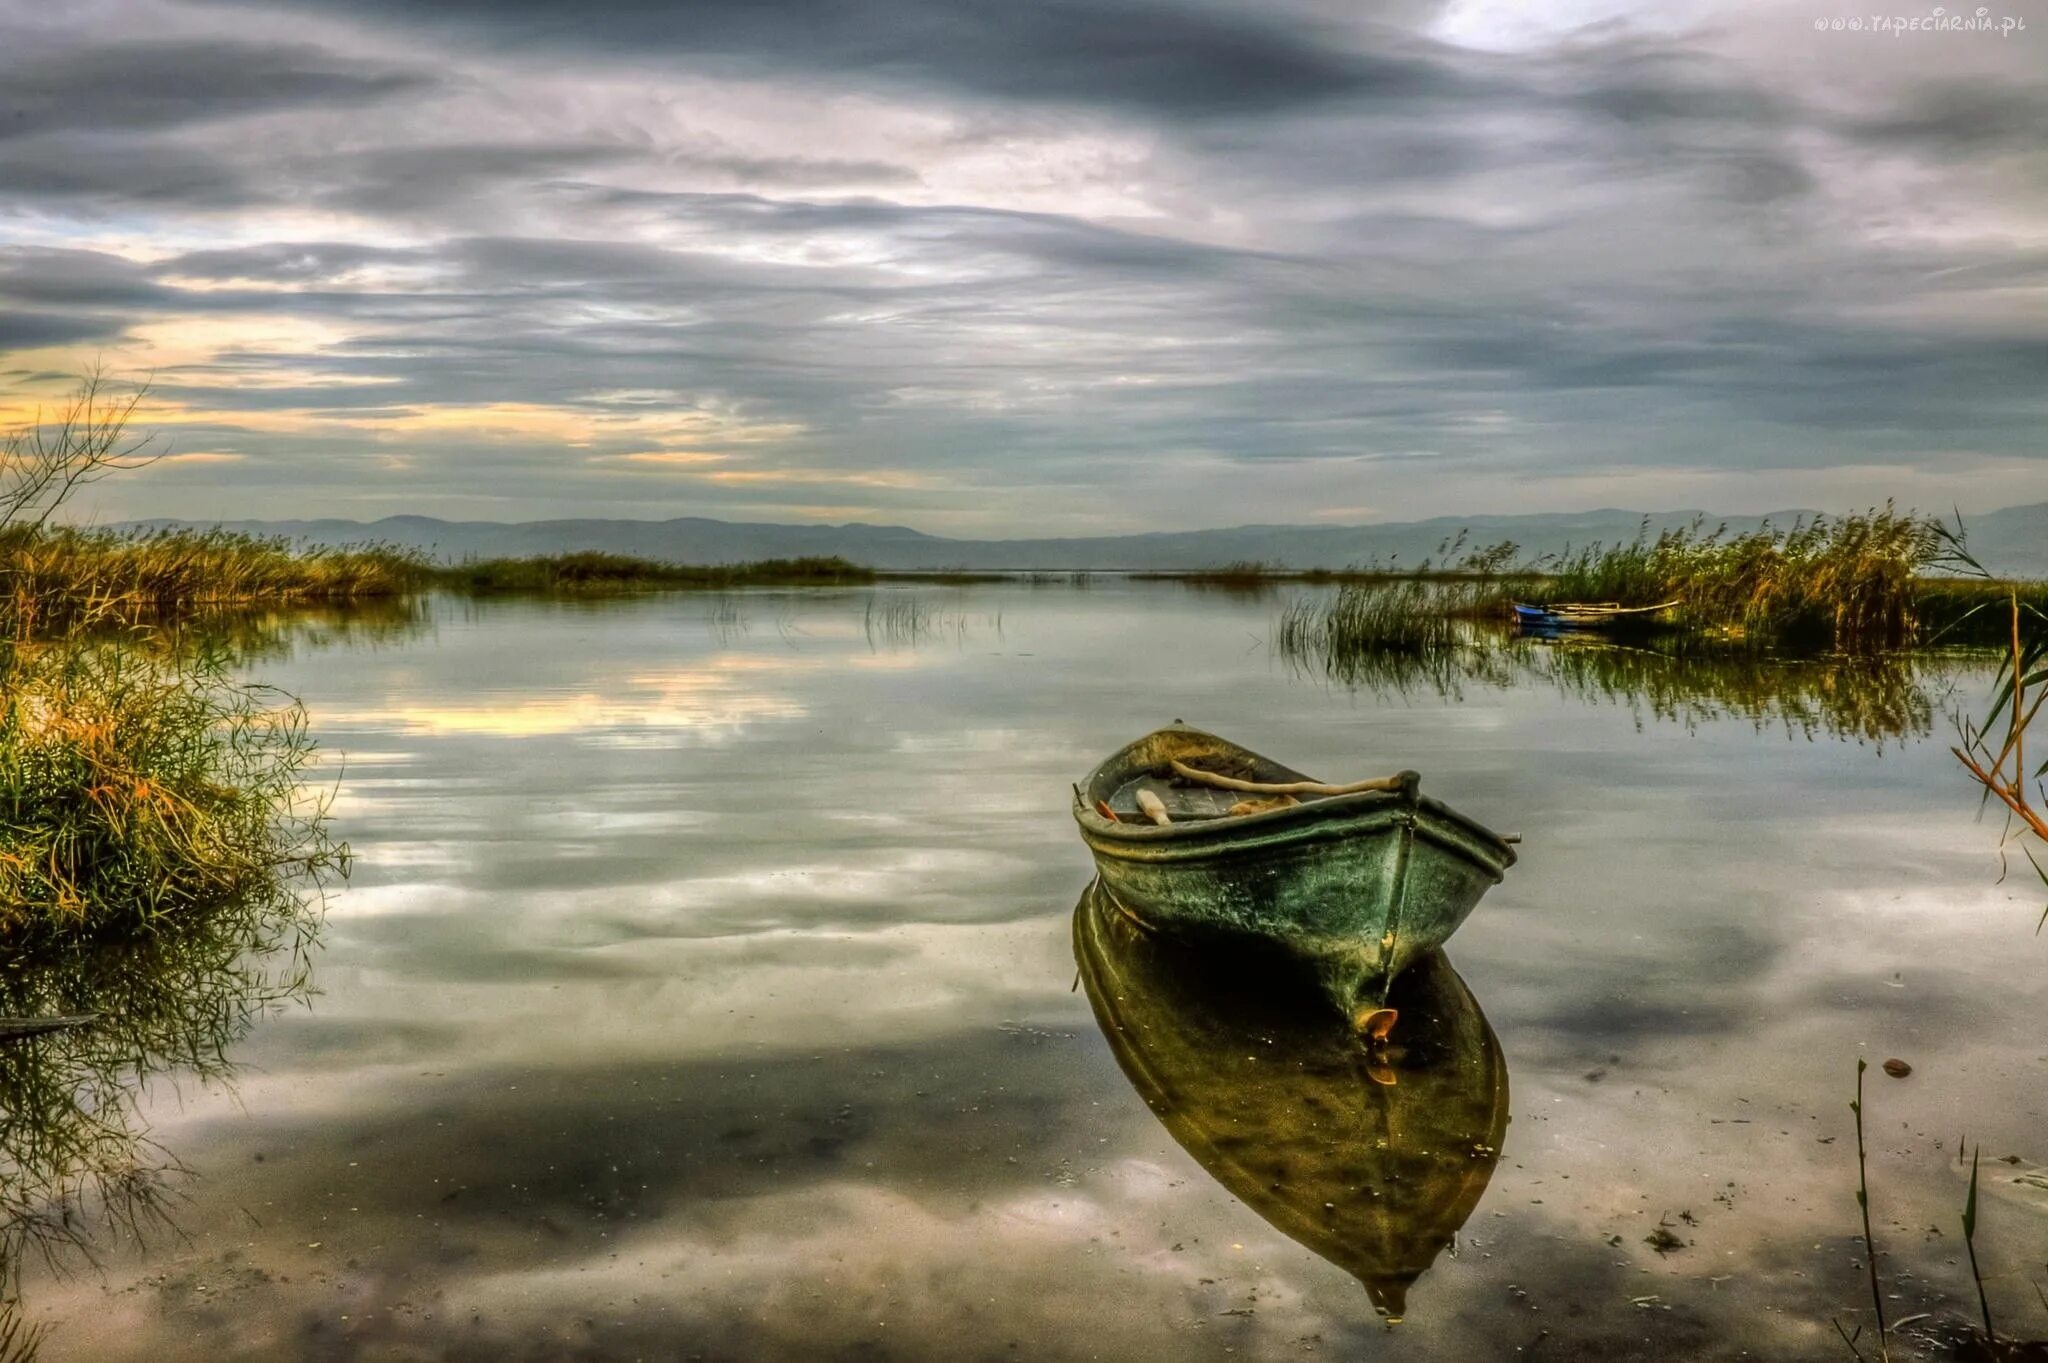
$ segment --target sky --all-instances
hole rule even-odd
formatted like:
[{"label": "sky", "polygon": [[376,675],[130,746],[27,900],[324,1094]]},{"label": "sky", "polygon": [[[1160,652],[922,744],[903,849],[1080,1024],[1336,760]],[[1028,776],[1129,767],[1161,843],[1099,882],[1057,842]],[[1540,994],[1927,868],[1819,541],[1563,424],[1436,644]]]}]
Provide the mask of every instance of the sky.
[{"label": "sky", "polygon": [[1931,28],[1934,7],[1898,9],[1891,32],[1837,0],[1390,0],[335,0],[0,0],[0,423],[31,421],[91,367],[150,388],[139,417],[163,459],[95,486],[76,510],[90,519],[427,515],[501,521],[579,515],[898,523],[951,535],[1092,534],[1275,522],[1346,523],[1611,506],[1740,512],[1900,503],[1969,512],[2048,498],[2048,2],[1999,0],[1974,32]]}]

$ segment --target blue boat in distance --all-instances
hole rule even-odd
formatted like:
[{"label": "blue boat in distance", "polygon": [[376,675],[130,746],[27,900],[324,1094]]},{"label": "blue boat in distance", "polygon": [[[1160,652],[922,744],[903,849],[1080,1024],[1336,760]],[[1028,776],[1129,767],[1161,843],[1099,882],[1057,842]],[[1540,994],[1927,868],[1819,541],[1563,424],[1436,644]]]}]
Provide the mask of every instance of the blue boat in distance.
[{"label": "blue boat in distance", "polygon": [[1568,629],[1601,629],[1630,618],[1650,616],[1670,609],[1680,603],[1675,600],[1651,606],[1625,608],[1617,603],[1560,603],[1552,605],[1512,603],[1513,620],[1520,628],[1536,631],[1550,631]]}]

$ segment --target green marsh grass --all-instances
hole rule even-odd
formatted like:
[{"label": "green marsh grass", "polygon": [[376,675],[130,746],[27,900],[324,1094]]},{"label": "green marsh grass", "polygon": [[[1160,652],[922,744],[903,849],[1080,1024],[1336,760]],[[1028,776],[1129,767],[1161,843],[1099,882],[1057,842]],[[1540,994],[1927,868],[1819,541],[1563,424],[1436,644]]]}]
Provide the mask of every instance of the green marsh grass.
[{"label": "green marsh grass", "polygon": [[0,959],[68,942],[150,935],[273,891],[290,875],[345,868],[346,851],[326,839],[322,805],[301,779],[314,751],[303,710],[291,698],[235,678],[223,650],[203,638],[148,628],[144,620],[225,602],[346,596],[391,569],[384,559],[367,568],[347,551],[297,557],[274,545],[235,536],[127,536],[49,529],[50,517],[75,488],[134,463],[124,424],[134,405],[110,404],[98,378],[87,378],[66,413],[0,440],[0,919]]},{"label": "green marsh grass", "polygon": [[1419,580],[1380,584],[1346,584],[1327,600],[1299,596],[1288,604],[1279,619],[1278,638],[1281,651],[1300,656],[1321,655],[1333,661],[1332,672],[1340,671],[1343,658],[1360,653],[1421,654],[1454,647],[1458,642],[1456,619],[1460,606],[1455,592]]},{"label": "green marsh grass", "polygon": [[1284,607],[1274,629],[1275,648],[1285,660],[1342,686],[1368,689],[1383,695],[1405,695],[1420,686],[1453,698],[1467,681],[1506,684],[1506,676],[1485,637],[1468,622],[1479,586],[1409,578],[1345,584],[1332,596],[1298,596]]},{"label": "green marsh grass", "polygon": [[2022,634],[2040,634],[2048,623],[2048,582],[2004,580],[1983,576],[1931,576],[1920,580],[1915,595],[1923,643],[2009,649],[2011,640],[2011,608],[2016,603],[2022,615]]},{"label": "green marsh grass", "polygon": [[322,806],[303,781],[314,750],[303,709],[288,696],[232,678],[223,655],[207,650],[189,656],[91,639],[9,647],[0,663],[0,949],[18,950],[62,939],[147,934],[259,892],[284,875],[344,867],[346,853],[325,836]]},{"label": "green marsh grass", "polygon": [[1664,531],[1652,539],[1645,530],[1630,544],[1589,547],[1540,564],[1547,577],[1544,589],[1550,600],[1604,602],[1639,608],[1675,600],[1682,624],[1772,643],[1867,651],[1905,647],[1921,640],[1920,577],[1939,559],[1940,539],[1934,521],[1887,506],[1838,517],[1818,517],[1783,530],[1769,527],[1742,534],[1694,526]]},{"label": "green marsh grass", "polygon": [[479,594],[551,592],[602,593],[688,588],[725,589],[748,586],[819,586],[868,584],[876,580],[875,572],[838,557],[775,559],[725,565],[690,565],[666,563],[604,552],[579,552],[549,556],[477,560],[428,570],[425,575],[436,587]]},{"label": "green marsh grass", "polygon": [[1196,589],[1232,594],[1255,595],[1271,591],[1281,582],[1293,576],[1278,565],[1260,560],[1236,560],[1214,567],[1175,573],[1143,573],[1133,575],[1138,580],[1174,580]]},{"label": "green marsh grass", "polygon": [[73,629],[107,621],[156,622],[239,607],[296,603],[334,603],[395,597],[418,590],[428,580],[424,561],[414,554],[379,546],[319,548],[222,531],[167,531],[139,534],[15,524],[0,531],[0,613],[13,623],[16,637]]},{"label": "green marsh grass", "polygon": [[127,536],[50,528],[50,517],[76,488],[137,461],[123,428],[134,403],[108,403],[95,376],[65,413],[0,440],[0,1016],[33,1020],[84,1015],[84,1024],[0,1041],[0,1360],[32,1360],[48,1331],[22,1318],[18,1289],[25,1258],[92,1260],[101,1234],[167,1226],[176,1161],[150,1140],[137,1107],[140,1090],[158,1073],[224,1079],[228,1049],[260,1012],[306,994],[308,949],[321,917],[317,892],[326,872],[346,873],[347,851],[327,837],[324,802],[304,779],[314,754],[304,711],[293,699],[236,677],[228,648],[289,648],[294,626],[243,616],[223,635],[216,608],[389,597],[416,584],[414,559],[344,550],[299,554],[279,544],[226,535]]}]

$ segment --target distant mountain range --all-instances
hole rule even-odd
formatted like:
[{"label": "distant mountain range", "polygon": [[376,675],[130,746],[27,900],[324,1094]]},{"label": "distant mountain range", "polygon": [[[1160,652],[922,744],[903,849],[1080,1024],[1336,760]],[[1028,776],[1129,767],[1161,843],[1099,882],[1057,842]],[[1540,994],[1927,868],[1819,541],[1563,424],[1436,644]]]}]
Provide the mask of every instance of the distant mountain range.
[{"label": "distant mountain range", "polygon": [[[572,519],[506,523],[396,516],[369,522],[335,519],[219,522],[223,528],[314,544],[381,542],[425,551],[440,561],[600,550],[664,561],[708,564],[832,554],[881,570],[1006,569],[1185,570],[1250,560],[1288,568],[1412,565],[1443,558],[1442,545],[1464,532],[1468,546],[1513,540],[1523,560],[1586,545],[1629,541],[1646,525],[1651,533],[1697,521],[1745,532],[1767,521],[1783,527],[1814,512],[1786,511],[1765,516],[1727,517],[1692,511],[1649,513],[1605,508],[1582,513],[1442,517],[1423,521],[1350,526],[1251,525],[1222,529],[1106,537],[981,540],[944,538],[897,526],[745,523],[694,517],[668,520]],[[1971,549],[1994,571],[2011,576],[2048,577],[2048,502],[1978,515],[1966,521]],[[154,520],[130,523],[135,528],[203,528],[212,523]]]}]

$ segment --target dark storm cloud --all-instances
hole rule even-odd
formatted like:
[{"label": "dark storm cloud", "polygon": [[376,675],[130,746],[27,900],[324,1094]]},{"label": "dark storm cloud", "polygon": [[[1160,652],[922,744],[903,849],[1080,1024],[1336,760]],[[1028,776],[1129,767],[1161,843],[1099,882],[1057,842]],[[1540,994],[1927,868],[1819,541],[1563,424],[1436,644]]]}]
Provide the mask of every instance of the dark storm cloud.
[{"label": "dark storm cloud", "polygon": [[562,186],[594,204],[652,209],[737,232],[813,238],[853,234],[876,234],[949,252],[989,251],[1052,266],[1151,275],[1212,274],[1259,260],[1279,260],[1277,253],[1215,246],[1176,237],[1100,225],[1073,216],[948,205],[917,205],[870,198],[832,201],[775,199],[753,194],[668,193],[586,186]]},{"label": "dark storm cloud", "polygon": [[[1960,430],[1997,430],[2015,434],[2037,426],[2041,414],[2028,397],[2048,375],[2048,341],[2039,328],[1947,336],[1869,330],[1820,332],[1759,321],[1754,329],[1762,342],[1754,372],[1769,369],[1781,382],[1757,387],[1752,399],[1759,414],[1798,426],[1825,425],[1863,432],[1880,447],[1898,438],[1927,437]],[[1998,403],[1986,402],[1994,395],[2016,399]]]},{"label": "dark storm cloud", "polygon": [[155,132],[177,125],[310,105],[344,105],[376,102],[425,87],[429,79],[418,72],[345,59],[312,46],[219,41],[128,41],[71,47],[26,41],[16,34],[0,57],[0,139],[58,131],[135,129]]},{"label": "dark storm cloud", "polygon": [[1680,51],[1636,45],[1604,48],[1564,64],[1573,92],[1567,96],[1576,106],[1627,126],[1691,123],[1785,125],[1789,112],[1785,98],[1754,81],[1736,78],[1719,64]]},{"label": "dark storm cloud", "polygon": [[488,190],[507,185],[531,185],[573,173],[644,157],[647,148],[604,143],[515,145],[480,143],[434,143],[418,146],[367,150],[334,160],[313,193],[321,203],[366,213],[400,216],[425,213],[444,205],[457,205]]},{"label": "dark storm cloud", "polygon": [[154,271],[159,275],[216,281],[246,278],[280,284],[300,284],[327,281],[365,266],[416,263],[427,258],[424,253],[402,249],[382,248],[351,242],[309,241],[190,251],[163,261]]},{"label": "dark storm cloud", "polygon": [[1946,154],[1965,155],[2005,151],[2048,157],[2048,96],[2039,90],[2008,84],[1935,80],[1919,85],[1883,110],[1839,121],[1841,132],[1876,146],[1912,146]]},{"label": "dark storm cloud", "polygon": [[20,310],[10,305],[0,311],[0,348],[12,350],[73,344],[108,339],[119,334],[123,325],[117,321],[63,313],[42,313]]},{"label": "dark storm cloud", "polygon": [[126,141],[99,134],[62,133],[0,142],[0,195],[10,205],[21,206],[47,200],[92,211],[183,209],[206,211],[241,207],[260,197],[247,171],[227,156],[210,151],[140,138]]},{"label": "dark storm cloud", "polygon": [[1478,91],[1479,81],[1421,52],[1360,51],[1301,19],[1258,7],[1145,0],[798,0],[694,0],[686,6],[639,0],[571,11],[547,0],[305,0],[305,7],[470,34],[500,48],[535,51],[582,50],[654,61],[684,60],[721,74],[818,76],[834,81],[924,86],[1001,99],[1141,110],[1192,119],[1270,112],[1341,97],[1391,101],[1453,97]]},{"label": "dark storm cloud", "polygon": [[[109,253],[76,249],[0,248],[0,305],[30,305],[127,324],[171,316],[213,313],[256,314],[268,312],[283,316],[330,315],[360,317],[422,317],[435,301],[432,294],[399,294],[341,289],[298,289],[285,296],[272,289],[213,287],[195,290],[182,286],[183,279],[203,277],[186,268],[182,257],[158,266],[144,266]],[[258,280],[254,272],[225,278]]]},{"label": "dark storm cloud", "polygon": [[0,249],[0,297],[27,303],[53,303],[77,307],[156,308],[179,301],[183,297],[151,282],[145,268],[121,257],[98,251],[51,249]]},{"label": "dark storm cloud", "polygon": [[792,189],[808,189],[848,183],[909,185],[920,179],[915,169],[885,161],[802,157],[774,157],[716,153],[681,152],[664,155],[663,163],[672,168],[698,169],[718,173],[749,184]]}]

